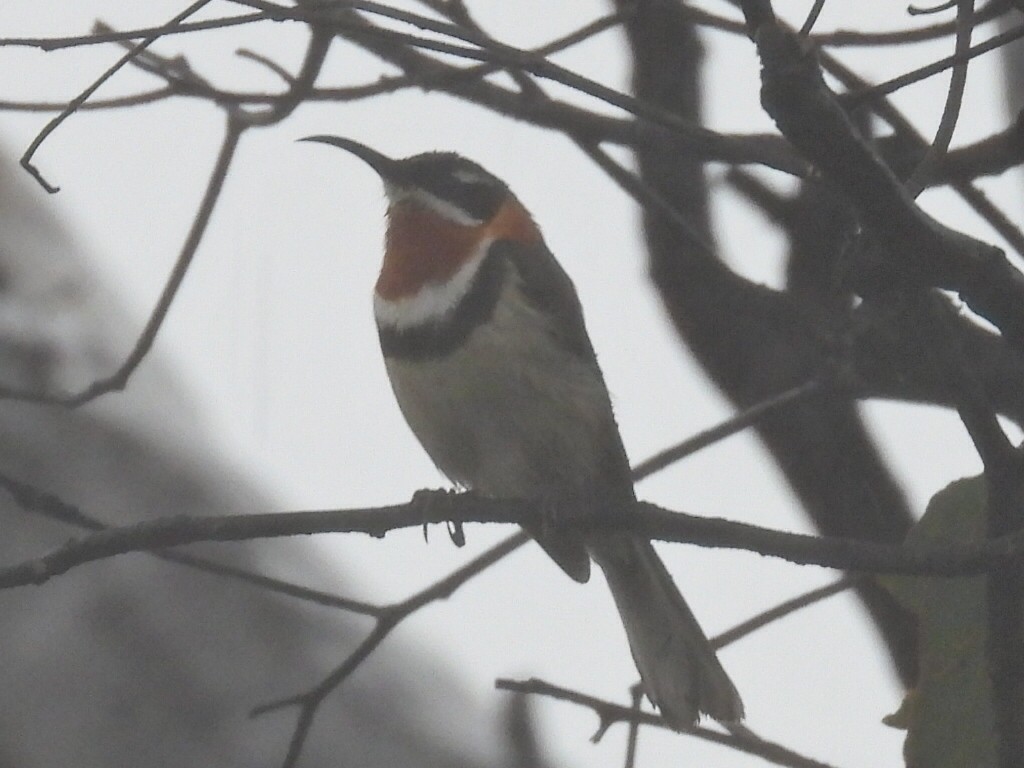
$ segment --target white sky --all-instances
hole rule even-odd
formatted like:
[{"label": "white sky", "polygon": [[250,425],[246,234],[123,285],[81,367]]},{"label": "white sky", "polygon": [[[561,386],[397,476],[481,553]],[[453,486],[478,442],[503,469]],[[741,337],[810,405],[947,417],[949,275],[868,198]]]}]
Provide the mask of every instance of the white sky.
[{"label": "white sky", "polygon": [[[646,281],[636,208],[563,137],[437,96],[411,92],[351,105],[308,105],[280,127],[247,134],[193,269],[158,341],[158,353],[176,362],[211,427],[208,437],[228,460],[245,468],[279,500],[280,508],[353,507],[406,500],[415,489],[444,484],[403,423],[387,385],[371,318],[370,295],[382,243],[383,193],[373,173],[349,157],[293,141],[312,132],[345,135],[397,156],[433,149],[457,149],[505,179],[534,214],[579,290],[630,455],[635,461],[729,415],[728,406],[676,344]],[[40,169],[64,190],[47,202],[72,220],[139,324],[156,297],[186,232],[220,140],[221,114],[205,104],[180,100],[129,111],[77,114],[36,155]],[[398,634],[449,657],[453,671],[484,707],[504,703],[492,689],[494,678],[536,676],[619,701],[636,676],[610,599],[599,577],[582,589],[565,578],[532,546],[475,581],[452,600],[415,616]],[[750,728],[811,756],[841,765],[899,765],[902,736],[879,722],[899,705],[899,693],[855,602],[844,596],[796,615],[724,651],[722,658],[745,698]],[[640,485],[640,495],[668,507],[796,531],[810,530],[783,481],[753,437],[734,437]],[[704,627],[712,634],[834,575],[826,571],[741,554],[675,546],[661,549]],[[426,547],[418,530],[377,541],[337,536],[320,539],[366,598],[405,597],[509,532],[471,526],[466,550],[456,551],[437,528]],[[918,508],[949,480],[978,470],[979,464],[954,416],[926,409],[874,403],[866,409]],[[265,24],[258,28],[162,41],[155,50],[172,55],[184,50],[195,69],[225,85],[278,87],[261,67],[230,55],[238,47],[254,48],[294,70],[305,34],[299,25]],[[163,22],[181,8],[182,2],[20,0],[0,5],[3,35],[82,33],[99,17],[119,28]],[[709,35],[708,110],[713,126],[729,130],[771,130],[757,106],[758,64],[749,42]],[[4,98],[71,97],[121,53],[109,46],[71,52],[5,51]],[[524,47],[551,39],[607,10],[601,2],[522,0],[516,3],[470,3],[492,34]],[[756,279],[777,285],[782,243],[726,191],[715,204],[721,242],[731,265]],[[543,704],[544,730],[563,766],[619,765],[625,731],[616,727],[596,748],[588,742],[597,719],[568,704]],[[747,766],[760,761],[677,736],[651,733],[642,737],[640,766],[696,765]],[[991,58],[974,63],[956,143],[979,137],[1004,123]],[[557,59],[560,63],[613,86],[624,87],[626,74],[618,35],[606,34]],[[829,3],[819,27],[885,28],[906,22],[896,3]],[[946,44],[844,56],[870,79],[882,79],[949,52]],[[381,71],[371,59],[337,47],[320,82],[342,84],[370,81]],[[946,81],[940,77],[900,94],[898,101],[932,133]],[[44,123],[44,116],[0,114],[0,130],[8,147],[19,153]],[[944,192],[927,193],[922,200],[952,225],[994,238]],[[126,70],[102,94],[131,92],[156,81]],[[707,7],[731,15],[728,5],[709,0]],[[804,12],[811,3],[776,3]],[[224,1],[215,13],[234,12]]]}]

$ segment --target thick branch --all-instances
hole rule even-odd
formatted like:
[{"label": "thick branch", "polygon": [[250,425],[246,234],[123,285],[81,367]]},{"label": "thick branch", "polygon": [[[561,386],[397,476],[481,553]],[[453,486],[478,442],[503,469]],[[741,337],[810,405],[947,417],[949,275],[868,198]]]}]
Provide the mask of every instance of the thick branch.
[{"label": "thick branch", "polygon": [[[697,228],[704,242],[715,243],[703,167],[690,157],[648,144],[637,153],[643,184],[691,222],[685,230],[658,205],[645,204],[643,214],[652,279],[679,335],[716,384],[738,407],[746,407],[852,360],[844,327],[794,291],[774,291],[734,273],[716,254],[695,246],[690,230]],[[815,525],[828,535],[889,542],[901,541],[912,519],[901,492],[865,430],[852,393],[841,391],[802,402],[779,417],[760,420],[757,429]],[[634,61],[633,83],[637,93],[698,120],[700,116],[700,43],[685,14],[673,3],[645,2],[626,28]],[[897,360],[902,338],[896,328],[885,328],[886,334],[855,335],[854,373],[866,384],[855,392],[877,394],[876,385],[891,392],[920,386],[942,399],[949,397],[949,383],[930,378],[929,371],[907,371],[908,365],[901,365],[897,376],[876,376],[874,372],[895,367],[872,365],[876,356]],[[915,666],[913,623],[886,593],[868,583],[858,589],[881,630],[905,682],[912,682]]]},{"label": "thick branch", "polygon": [[954,231],[929,216],[907,195],[902,183],[858,132],[823,79],[814,56],[802,46],[798,39],[765,13],[761,3],[745,3],[763,65],[762,103],[786,137],[852,202],[871,237],[886,257],[870,277],[871,286],[937,287],[957,291],[972,310],[993,323],[1018,350],[1024,350],[1024,276],[1012,266],[1000,249]]}]

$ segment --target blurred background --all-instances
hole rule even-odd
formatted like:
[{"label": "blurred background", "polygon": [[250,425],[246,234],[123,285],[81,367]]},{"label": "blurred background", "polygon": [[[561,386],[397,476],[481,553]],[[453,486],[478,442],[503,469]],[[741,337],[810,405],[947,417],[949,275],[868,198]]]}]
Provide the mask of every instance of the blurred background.
[{"label": "blurred background", "polygon": [[[649,275],[648,248],[638,208],[565,135],[503,117],[445,94],[411,89],[351,103],[306,103],[280,125],[246,133],[194,263],[150,353],[125,390],[76,409],[0,403],[0,472],[33,484],[112,525],[167,514],[219,514],[401,503],[419,488],[446,485],[405,427],[386,382],[369,302],[382,247],[384,200],[378,179],[354,159],[294,141],[313,132],[348,136],[397,157],[433,149],[457,150],[503,178],[535,215],[551,248],[576,282],[631,459],[638,461],[731,415],[743,397],[707,372],[707,333],[687,353]],[[249,720],[252,706],[309,688],[345,657],[371,627],[370,621],[134,554],[78,569],[49,583],[0,594],[2,644],[0,762],[11,765],[278,765],[286,750],[296,714],[288,710]],[[78,112],[45,142],[34,161],[61,193],[48,196],[15,162],[53,113],[20,107],[72,99],[124,52],[111,44],[51,51],[5,45],[0,137],[6,149],[0,172],[0,379],[7,386],[72,391],[113,370],[130,350],[181,248],[223,136],[224,113],[201,99],[180,97],[129,108]],[[599,577],[580,588],[531,544],[408,621],[323,705],[300,765],[602,766],[620,764],[627,732],[619,725],[594,745],[595,714],[567,704],[533,699],[527,714],[493,680],[533,676],[623,703],[636,676],[610,597]],[[857,597],[845,594],[787,618],[723,650],[722,659],[744,696],[750,728],[805,754],[839,765],[898,765],[903,735],[880,722],[903,698],[893,663]],[[381,540],[339,535],[202,548],[204,555],[376,604],[401,600],[510,534],[511,528],[470,525],[462,550],[442,530],[395,532]],[[807,488],[793,492],[801,468],[779,463],[750,430],[674,465],[638,486],[641,497],[681,511],[812,533]],[[891,472],[893,497],[914,517],[944,484],[982,468],[953,410],[875,399],[848,410]],[[836,576],[749,554],[674,545],[660,549],[709,635]],[[152,49],[227,89],[277,93],[283,84],[268,68],[234,53],[248,48],[296,73],[308,35],[303,24],[264,23],[160,39]],[[728,167],[707,164],[711,231],[724,264],[750,284],[792,290],[791,242],[730,180]],[[702,31],[704,121],[714,130],[742,133],[775,131],[758,106],[759,61],[743,36]],[[0,5],[2,37],[86,35],[97,18],[119,30],[160,25],[182,10],[178,2],[32,1]],[[544,44],[611,10],[597,1],[470,4],[477,22],[496,38],[525,49]],[[973,60],[954,147],[1000,131],[1016,113],[1020,80],[999,53]],[[637,43],[615,28],[553,57],[557,63],[628,92]],[[680,735],[644,731],[637,765],[754,765],[759,760]],[[949,54],[954,43],[949,36],[930,43],[838,51],[866,81],[881,81]],[[2,503],[5,563],[42,553],[75,531],[27,514],[5,498]],[[884,1],[827,5],[816,29],[889,30],[927,23]],[[395,71],[356,47],[336,42],[316,83],[323,87],[368,83]],[[896,93],[892,100],[930,137],[945,99],[948,72]],[[923,206],[948,225],[1006,245],[946,188],[923,195]],[[99,100],[151,90],[162,81],[129,65],[95,95]],[[1012,172],[980,183],[1019,222],[1019,176]],[[797,183],[782,173],[757,168],[755,179],[777,195],[796,195]],[[544,84],[551,96],[606,114],[621,113],[564,87]],[[245,10],[220,1],[196,18],[215,18]],[[778,3],[796,26],[812,3]],[[693,4],[737,20],[729,2]],[[632,153],[609,145],[611,156],[634,168]],[[748,361],[744,377],[773,379]],[[976,28],[978,40],[997,31],[989,24]]]}]

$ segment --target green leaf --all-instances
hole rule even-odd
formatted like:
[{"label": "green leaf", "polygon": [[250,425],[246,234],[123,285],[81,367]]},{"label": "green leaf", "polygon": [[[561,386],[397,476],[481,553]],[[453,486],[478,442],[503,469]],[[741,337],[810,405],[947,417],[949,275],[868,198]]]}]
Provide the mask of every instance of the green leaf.
[{"label": "green leaf", "polygon": [[[903,753],[908,768],[994,768],[997,764],[997,744],[991,700],[991,688],[987,670],[987,612],[986,577],[932,577],[888,576],[877,579],[897,600],[917,616],[920,645],[920,674],[918,684],[907,696],[898,712],[884,720],[887,724],[908,730]],[[955,481],[932,498],[923,517],[907,536],[906,545],[927,547],[931,543],[982,542],[987,530],[987,486],[982,475]]]}]

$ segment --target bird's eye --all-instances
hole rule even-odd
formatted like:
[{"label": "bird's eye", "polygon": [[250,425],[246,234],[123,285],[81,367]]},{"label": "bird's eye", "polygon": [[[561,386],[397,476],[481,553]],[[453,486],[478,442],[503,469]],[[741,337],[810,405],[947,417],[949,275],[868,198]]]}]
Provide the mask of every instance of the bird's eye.
[{"label": "bird's eye", "polygon": [[508,193],[506,187],[497,179],[473,163],[451,153],[426,153],[407,160],[406,180],[409,186],[418,189],[449,207],[447,217],[467,225],[477,225],[490,219],[499,209]]}]

